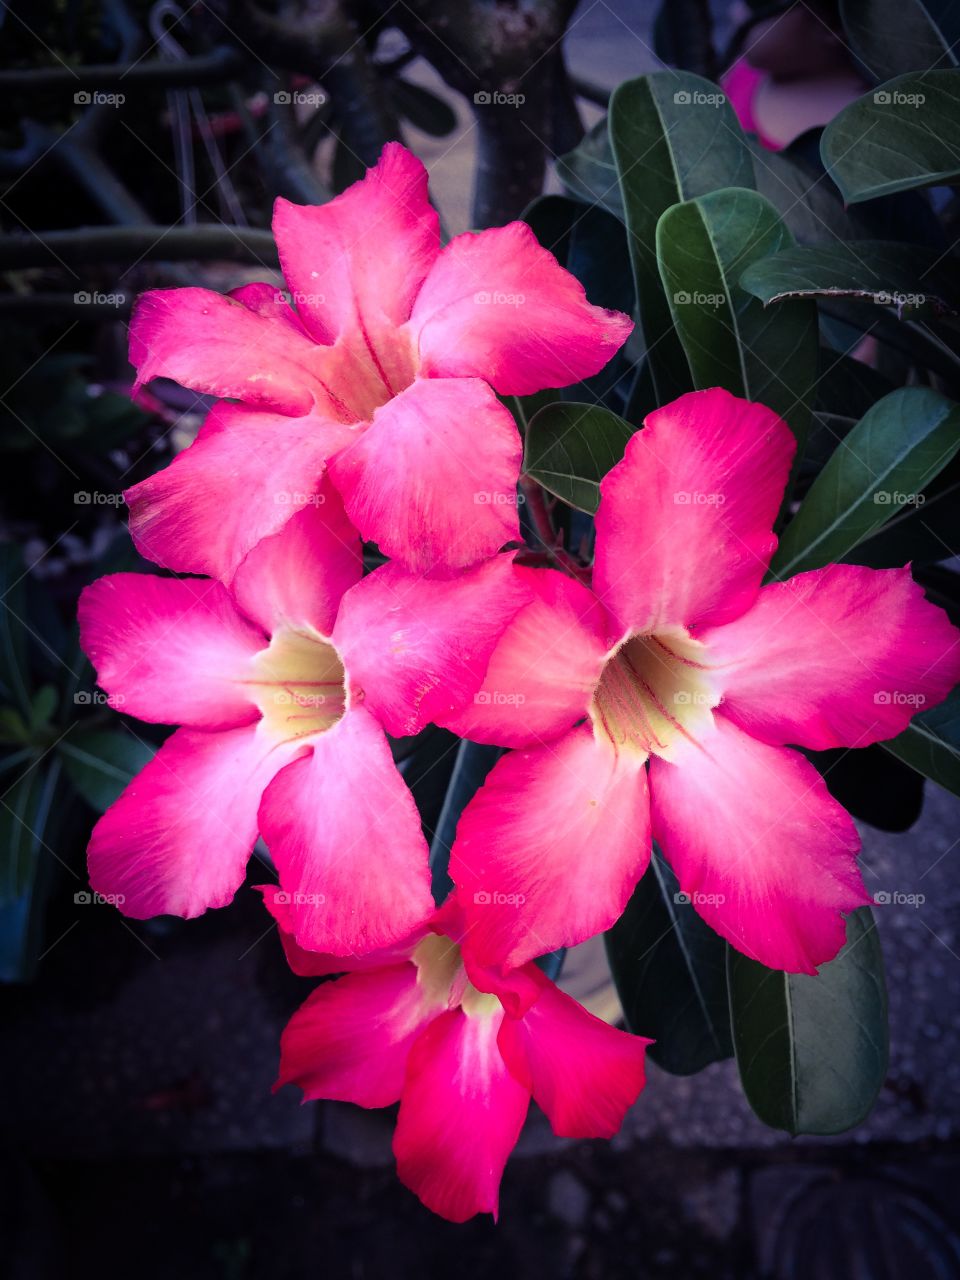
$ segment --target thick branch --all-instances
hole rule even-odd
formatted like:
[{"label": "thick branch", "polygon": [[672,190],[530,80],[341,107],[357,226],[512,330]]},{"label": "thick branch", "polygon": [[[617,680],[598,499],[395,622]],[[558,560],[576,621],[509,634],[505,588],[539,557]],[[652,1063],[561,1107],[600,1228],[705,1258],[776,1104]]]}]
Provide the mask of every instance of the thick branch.
[{"label": "thick branch", "polygon": [[121,90],[127,86],[168,88],[216,83],[238,74],[246,63],[240,49],[223,47],[208,54],[175,61],[157,59],[132,63],[94,64],[74,67],[58,66],[0,71],[0,94],[46,93],[67,89],[74,91],[106,91]]},{"label": "thick branch", "polygon": [[42,232],[35,236],[0,236],[0,270],[8,270],[61,265],[74,266],[100,262],[131,263],[141,260],[178,261],[201,260],[228,260],[277,266],[278,260],[274,239],[270,231],[217,224],[172,228],[159,225],[143,225]]},{"label": "thick branch", "polygon": [[557,136],[566,144],[578,133],[575,112],[559,49],[576,0],[542,0],[519,7],[468,0],[410,0],[390,10],[390,18],[402,29],[413,47],[435,67],[446,82],[473,103],[479,134],[479,158],[472,216],[475,226],[487,226],[515,218],[542,189],[547,154],[554,149]]}]

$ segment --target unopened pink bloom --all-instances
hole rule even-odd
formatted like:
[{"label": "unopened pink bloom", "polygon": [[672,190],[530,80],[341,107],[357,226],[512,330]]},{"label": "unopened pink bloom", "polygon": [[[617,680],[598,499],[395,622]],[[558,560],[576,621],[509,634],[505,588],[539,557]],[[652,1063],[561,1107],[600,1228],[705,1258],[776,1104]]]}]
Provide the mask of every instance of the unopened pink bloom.
[{"label": "unopened pink bloom", "polygon": [[199,288],[150,292],[139,301],[130,326],[130,358],[141,382],[163,375],[194,389],[241,403],[216,405],[195,444],[162,472],[127,491],[133,537],[144,555],[173,569],[229,579],[243,555],[262,537],[277,532],[292,513],[291,494],[314,492],[326,467],[356,528],[388,555],[421,572],[449,571],[478,562],[518,536],[516,492],[522,449],[513,418],[496,396],[564,386],[598,372],[625,341],[633,325],[627,316],[589,305],[582,286],[543,249],[523,222],[457,237],[441,250],[437,214],[428,202],[426,170],[404,147],[392,142],[364,179],[324,206],[302,207],[277,199],[272,225],[293,307],[273,285],[253,283],[224,296]]},{"label": "unopened pink bloom", "polygon": [[[122,701],[124,711],[145,720],[181,725],[95,827],[89,849],[90,882],[98,892],[120,896],[125,913],[139,919],[165,913],[189,917],[228,903],[244,878],[247,861],[259,831],[267,842],[292,908],[297,938],[305,946],[343,955],[379,947],[405,935],[431,905],[426,845],[412,797],[394,765],[376,708],[411,705],[439,713],[459,696],[457,678],[472,678],[470,649],[486,655],[495,639],[484,617],[499,581],[479,589],[454,626],[421,627],[401,644],[388,630],[392,611],[414,590],[430,607],[432,585],[408,580],[391,564],[360,581],[360,546],[335,493],[325,481],[316,499],[245,556],[229,590],[217,581],[116,573],[86,588],[80,602],[81,639],[104,689]],[[389,666],[365,650],[365,610],[378,620],[371,642],[391,648]]]},{"label": "unopened pink bloom", "polygon": [[[692,393],[651,414],[601,486],[592,592],[555,571],[516,567],[500,556],[502,581],[523,582],[528,604],[503,606],[504,631],[472,700],[439,722],[473,740],[516,748],[499,761],[461,818],[450,866],[470,924],[468,945],[482,963],[510,967],[608,928],[620,915],[649,858],[651,831],[699,913],[734,946],[771,967],[807,973],[834,956],[846,937],[843,914],[868,900],[856,861],[859,839],[849,815],[829,794],[820,773],[795,748],[861,747],[899,734],[917,710],[938,704],[960,678],[960,634],[913,582],[908,567],[881,571],[842,563],[760,587],[777,542],[772,531],[795,449],[791,432],[773,412],[718,389]],[[470,573],[448,587],[450,613],[470,592]]]},{"label": "unopened pink bloom", "polygon": [[401,946],[350,963],[300,950],[284,931],[289,908],[265,888],[265,902],[278,920],[290,963],[297,973],[322,975],[352,969],[342,978],[321,985],[294,1015],[283,1033],[278,1086],[297,1083],[307,1099],[334,1099],[372,1108],[401,1102],[393,1145],[399,1177],[432,1211],[459,1223],[482,1211],[497,1215],[500,1183],[505,1164],[519,1136],[532,1097],[545,1112],[556,1134],[565,1137],[612,1137],[644,1086],[646,1040],[609,1027],[559,990],[536,966],[528,963],[505,979],[470,964],[457,944],[463,928],[459,905],[451,899]]}]

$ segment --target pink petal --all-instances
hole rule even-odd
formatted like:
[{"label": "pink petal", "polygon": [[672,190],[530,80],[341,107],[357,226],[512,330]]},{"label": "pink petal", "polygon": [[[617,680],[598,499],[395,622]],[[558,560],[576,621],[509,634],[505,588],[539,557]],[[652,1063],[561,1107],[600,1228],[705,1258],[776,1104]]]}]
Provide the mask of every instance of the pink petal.
[{"label": "pink petal", "polygon": [[365,539],[375,541],[382,552],[421,574],[461,568],[493,555],[507,542],[520,539],[516,495],[523,447],[512,416],[483,381],[466,379],[418,380],[375,412],[372,426],[330,462],[330,472],[351,517]]},{"label": "pink petal", "polygon": [[492,654],[481,687],[459,713],[438,721],[460,736],[476,741],[511,747],[539,744],[557,737],[585,716],[602,667],[606,648],[596,598],[585,588],[561,572],[517,566],[514,573],[530,588],[532,600],[516,614],[502,634]]},{"label": "pink petal", "polygon": [[414,800],[396,770],[383,732],[367,710],[355,706],[330,730],[312,739],[313,752],[280,772],[265,792],[258,819],[285,891],[292,896],[291,922],[297,943],[305,949],[339,955],[368,952],[401,941],[433,913],[427,850]]},{"label": "pink petal", "polygon": [[536,964],[530,963],[502,972],[496,965],[482,965],[468,947],[464,950],[465,932],[459,939],[461,946],[461,957],[468,980],[478,991],[495,995],[512,1019],[521,1017],[539,997],[547,980],[542,971]]},{"label": "pink petal", "polygon": [[417,1039],[410,1052],[393,1146],[400,1180],[431,1210],[453,1222],[463,1222],[479,1212],[498,1214],[499,1187],[506,1162],[518,1139],[529,1104],[529,1092],[518,1083],[506,1068],[495,1042],[502,1015],[469,1017],[459,1009],[440,1014]]},{"label": "pink petal", "polygon": [[428,920],[419,926],[406,938],[390,946],[361,955],[339,956],[307,950],[299,946],[294,936],[296,924],[296,911],[291,894],[274,884],[255,886],[262,895],[265,907],[276,922],[286,959],[292,971],[300,976],[326,976],[389,966],[409,959],[416,945],[430,930]]},{"label": "pink petal", "polygon": [[278,289],[276,285],[265,282],[254,282],[235,288],[229,292],[229,297],[240,302],[249,310],[259,315],[280,321],[302,336],[309,336],[296,312],[289,303],[284,292]]},{"label": "pink petal", "polygon": [[418,338],[422,375],[438,377],[480,377],[502,394],[528,394],[549,387],[564,387],[598,372],[622,346],[634,326],[628,316],[589,305],[582,285],[543,247],[526,223],[514,222],[506,226],[457,236],[442,250],[414,305],[410,326]]},{"label": "pink petal", "polygon": [[676,765],[651,758],[651,805],[653,832],[698,913],[733,946],[770,968],[809,973],[834,957],[846,939],[843,914],[869,901],[855,860],[860,841],[849,815],[829,794],[818,770],[796,751],[765,745],[744,733],[722,715],[715,716],[716,733],[702,743],[691,743]]},{"label": "pink petal", "polygon": [[[413,301],[439,250],[439,218],[429,203],[427,173],[422,163],[399,143],[387,143],[377,166],[335,199],[319,206],[299,206],[279,198],[275,204],[273,226],[283,271],[301,318],[318,343],[333,343],[342,335],[357,332],[375,341],[386,327],[401,326],[409,317]],[[382,360],[390,354],[380,348],[378,354]]]},{"label": "pink petal", "polygon": [[471,926],[458,891],[450,893],[434,915],[433,929],[456,942],[461,949],[460,956],[467,979],[479,991],[495,995],[505,1009],[514,1017],[520,1017],[539,996],[548,979],[535,964],[529,963],[503,973],[496,966],[480,964],[473,952],[462,948]]},{"label": "pink petal", "polygon": [[240,405],[222,403],[213,407],[195,443],[163,470],[127,490],[124,496],[130,511],[130,530],[139,551],[147,558],[175,571],[203,573],[228,582],[243,558],[260,539],[277,532],[297,509],[310,504],[319,491],[326,457],[354,439],[352,430],[314,415],[296,419],[277,414],[255,412]]},{"label": "pink petal", "polygon": [[565,1138],[610,1138],[619,1130],[626,1112],[636,1100],[645,1085],[645,1050],[652,1041],[612,1028],[547,981],[537,1001],[519,1019],[504,1017],[498,1039],[501,1052],[512,1074],[532,1092],[533,1098],[547,1115],[556,1134]]},{"label": "pink petal", "polygon": [[118,709],[144,720],[221,729],[254,721],[259,715],[245,689],[252,657],[266,645],[266,636],[238,613],[228,593],[219,583],[202,579],[165,579],[144,574],[120,573],[101,578],[83,590],[78,609],[82,647],[97,670],[97,679]]},{"label": "pink petal", "polygon": [[839,563],[764,587],[752,608],[738,620],[704,634],[711,664],[717,664],[724,695],[724,714],[751,735],[774,745],[790,743],[814,749],[865,745],[898,735],[916,713],[941,702],[960,679],[960,634],[943,611],[927,601],[907,568],[880,570]]},{"label": "pink petal", "polygon": [[312,503],[296,510],[280,531],[261,540],[244,558],[230,586],[240,608],[259,623],[269,635],[281,626],[296,628],[306,625],[329,637],[343,593],[360,580],[362,569],[362,548],[358,534],[347,519],[338,496],[325,476]]},{"label": "pink petal", "polygon": [[496,641],[512,617],[530,599],[526,580],[516,573],[510,556],[499,556],[453,580],[416,578],[392,562],[376,570],[345,595],[332,637],[347,670],[352,697],[360,698],[392,735],[414,734],[432,721],[437,721],[459,710],[477,691]]},{"label": "pink petal", "polygon": [[337,414],[336,404],[324,382],[324,350],[277,315],[250,310],[242,301],[198,287],[148,291],[139,298],[131,318],[129,357],[137,372],[137,387],[157,377],[167,377],[197,392],[244,401],[248,405],[291,415],[305,415],[313,410]]},{"label": "pink petal", "polygon": [[461,817],[450,861],[450,874],[457,886],[469,926],[464,945],[480,964],[491,964],[505,970],[562,946],[575,945],[615,923],[650,857],[650,839],[647,786],[643,765],[596,742],[586,724],[541,748],[514,751],[498,762]]},{"label": "pink petal", "polygon": [[333,1099],[371,1108],[389,1105],[400,1099],[408,1055],[416,1037],[443,1008],[430,1001],[418,981],[418,970],[412,963],[404,962],[347,976],[320,986],[293,1015],[282,1034],[280,1067],[276,1088],[292,1083],[302,1088],[305,1099]]},{"label": "pink petal", "polygon": [[296,747],[275,746],[250,727],[210,733],[182,728],[172,735],[95,826],[88,849],[89,882],[97,893],[123,897],[118,905],[123,913],[138,920],[165,913],[189,918],[229,903],[244,877],[246,864],[257,836],[257,809],[262,791],[274,773],[292,758]]},{"label": "pink petal", "polygon": [[770,410],[717,388],[685,395],[647,416],[644,429],[630,440],[625,456],[601,482],[601,499],[596,522],[597,535],[594,589],[617,622],[617,633],[650,634],[667,627],[718,624],[740,616],[754,600],[777,542],[772,532],[795,449],[795,439],[785,424]]}]

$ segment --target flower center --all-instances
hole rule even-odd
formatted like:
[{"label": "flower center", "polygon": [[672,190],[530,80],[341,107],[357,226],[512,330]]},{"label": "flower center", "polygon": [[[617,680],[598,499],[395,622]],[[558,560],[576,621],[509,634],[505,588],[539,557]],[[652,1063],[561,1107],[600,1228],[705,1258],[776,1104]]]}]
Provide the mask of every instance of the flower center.
[{"label": "flower center", "polygon": [[446,936],[430,934],[419,942],[413,952],[412,958],[418,969],[418,981],[426,999],[438,1007],[454,1008],[459,1005],[469,1017],[487,1017],[501,1010],[501,1003],[495,995],[478,991],[470,982],[463,965],[459,946]]},{"label": "flower center", "polygon": [[698,731],[712,722],[712,710],[721,700],[705,660],[705,647],[684,632],[629,637],[609,656],[596,687],[590,709],[595,735],[605,735],[616,749],[635,752],[645,757],[652,753],[670,761],[680,740],[695,738]]},{"label": "flower center", "polygon": [[362,323],[357,332],[338,343],[334,361],[326,366],[326,387],[345,421],[370,422],[376,409],[384,405],[412,384],[417,374],[418,358],[407,330],[400,328],[386,334],[381,330],[372,336]]},{"label": "flower center", "polygon": [[319,733],[331,728],[345,713],[347,698],[344,667],[334,646],[319,633],[310,629],[281,628],[273,634],[269,646],[254,656],[252,681],[255,701],[262,714],[262,723],[272,736],[284,741]]}]

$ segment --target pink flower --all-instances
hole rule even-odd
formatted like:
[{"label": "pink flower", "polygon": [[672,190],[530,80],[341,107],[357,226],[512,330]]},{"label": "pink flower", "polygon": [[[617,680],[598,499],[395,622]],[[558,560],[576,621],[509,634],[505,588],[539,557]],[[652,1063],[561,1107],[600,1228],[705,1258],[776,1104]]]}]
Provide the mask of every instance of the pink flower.
[{"label": "pink flower", "polygon": [[271,284],[247,285],[227,297],[196,287],[144,294],[131,321],[130,358],[142,383],[159,375],[240,404],[217,404],[194,445],[162,472],[127,491],[132,533],[141,553],[170,568],[229,580],[241,558],[263,537],[277,532],[291,515],[290,494],[314,492],[326,467],[355,526],[386,554],[421,572],[450,571],[485,559],[518,535],[516,492],[522,447],[512,416],[496,397],[564,386],[598,372],[624,342],[633,325],[627,316],[590,306],[581,285],[541,246],[523,222],[457,237],[441,250],[437,215],[427,200],[427,172],[414,156],[393,142],[365,178],[323,207],[301,207],[278,198],[272,223],[294,308]]},{"label": "pink flower", "polygon": [[[499,574],[524,584],[526,606],[502,605],[504,629],[472,700],[438,722],[473,740],[516,748],[499,761],[461,818],[449,869],[465,903],[470,947],[480,963],[508,968],[606,929],[618,918],[649,859],[651,830],[697,911],[734,946],[771,967],[809,973],[834,956],[846,937],[843,914],[868,900],[857,864],[858,836],[849,815],[829,794],[820,773],[795,748],[861,747],[899,734],[917,710],[940,702],[960,678],[960,634],[925,597],[906,569],[878,570],[840,563],[760,587],[777,542],[772,530],[794,453],[793,436],[772,411],[717,389],[689,394],[653,413],[601,486],[592,592],[557,572],[515,567],[502,556]],[[446,586],[451,614],[471,591],[471,573]]]},{"label": "pink flower", "polygon": [[[387,565],[362,581],[359,539],[326,481],[317,496],[243,559],[229,592],[219,581],[116,573],[86,588],[80,602],[81,638],[104,689],[130,714],[144,720],[181,725],[96,825],[89,847],[90,882],[99,893],[120,895],[125,913],[138,919],[165,913],[191,917],[231,901],[259,832],[270,848],[284,890],[292,896],[296,938],[306,947],[342,955],[383,946],[406,934],[431,905],[426,847],[413,797],[396,771],[379,709],[401,708],[408,717],[448,710],[496,638],[484,615],[491,610],[491,593],[503,598],[501,581],[479,575],[477,591],[453,624],[442,625],[443,609],[430,621],[437,584],[407,580],[397,566]],[[393,620],[397,607],[414,592],[428,623],[400,630]]]},{"label": "pink flower", "polygon": [[[536,966],[528,963],[505,979],[470,964],[457,945],[463,928],[459,904],[450,899],[402,945],[352,963],[348,975],[319,986],[292,1018],[283,1033],[278,1085],[298,1084],[307,1099],[334,1099],[372,1108],[401,1102],[393,1144],[399,1177],[430,1210],[459,1223],[481,1211],[497,1216],[500,1180],[507,1160],[518,1139],[532,1096],[547,1116],[557,1136],[612,1137],[644,1085],[646,1040],[609,1027],[555,987]],[[289,907],[271,901],[275,892],[264,889],[265,903],[278,920],[291,968],[303,975],[322,975],[344,970],[342,960],[301,951],[285,931]]]}]

